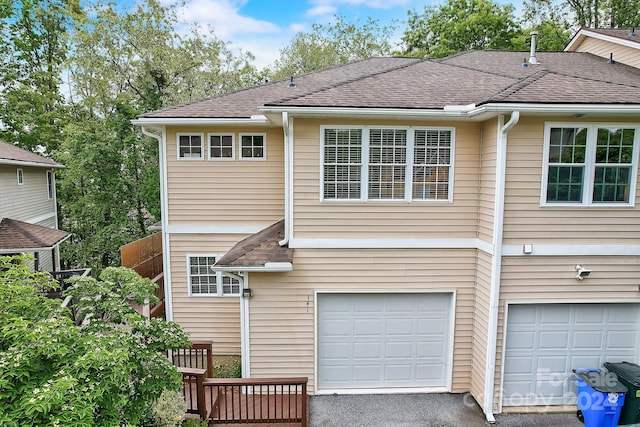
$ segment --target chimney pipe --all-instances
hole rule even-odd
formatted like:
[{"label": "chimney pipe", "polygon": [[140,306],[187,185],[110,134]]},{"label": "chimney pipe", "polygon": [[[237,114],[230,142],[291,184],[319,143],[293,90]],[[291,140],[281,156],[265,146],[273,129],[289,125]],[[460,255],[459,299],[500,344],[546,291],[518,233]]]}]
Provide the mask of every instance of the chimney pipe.
[{"label": "chimney pipe", "polygon": [[536,31],[532,31],[531,34],[531,45],[529,63],[532,64],[538,64],[538,62],[535,55],[536,51],[536,38],[538,34],[538,32]]}]

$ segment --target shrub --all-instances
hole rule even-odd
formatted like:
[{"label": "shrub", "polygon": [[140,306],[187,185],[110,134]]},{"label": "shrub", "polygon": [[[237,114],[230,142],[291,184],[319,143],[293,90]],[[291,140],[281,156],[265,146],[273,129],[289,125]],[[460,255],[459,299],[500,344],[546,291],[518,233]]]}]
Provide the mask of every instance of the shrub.
[{"label": "shrub", "polygon": [[242,368],[241,359],[238,357],[230,357],[228,358],[222,359],[217,362],[214,362],[214,376],[218,378],[242,378]]},{"label": "shrub", "polygon": [[180,391],[170,390],[164,390],[160,396],[153,405],[152,412],[156,421],[163,427],[175,427],[181,424],[184,419],[186,414],[184,397]]}]

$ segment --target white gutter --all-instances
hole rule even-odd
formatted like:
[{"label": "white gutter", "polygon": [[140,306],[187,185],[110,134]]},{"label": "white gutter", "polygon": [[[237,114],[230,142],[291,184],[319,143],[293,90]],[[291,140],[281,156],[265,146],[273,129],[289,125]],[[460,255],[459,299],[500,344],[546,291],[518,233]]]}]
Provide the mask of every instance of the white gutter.
[{"label": "white gutter", "polygon": [[293,121],[289,120],[288,112],[282,112],[284,140],[284,174],[285,196],[285,208],[284,239],[278,242],[281,247],[288,244],[293,227],[292,223],[293,219],[293,149],[292,145],[293,131]]},{"label": "white gutter", "polygon": [[486,113],[511,113],[516,107],[519,112],[524,113],[559,114],[558,113],[574,114],[578,113],[583,114],[640,114],[640,101],[639,103],[623,105],[615,104],[538,104],[524,103],[520,104],[500,103],[493,103],[483,105],[470,112],[470,116]]},{"label": "white gutter", "polygon": [[2,158],[4,159],[0,159],[0,164],[12,165],[21,166],[26,166],[50,168],[65,168],[65,166],[61,164],[55,163],[57,164],[51,164],[32,161],[25,161],[10,159],[6,159]]},{"label": "white gutter", "polygon": [[494,393],[496,360],[498,319],[501,273],[502,250],[503,246],[504,202],[507,143],[507,133],[518,123],[520,116],[520,111],[513,111],[509,121],[504,125],[504,115],[498,116],[498,146],[496,162],[496,177],[494,206],[493,243],[493,250],[491,270],[489,317],[487,344],[484,399],[483,406],[483,411],[488,422],[495,423],[495,418],[493,412],[493,397]]},{"label": "white gutter", "polygon": [[256,115],[249,118],[182,118],[173,118],[169,117],[165,118],[161,118],[157,117],[149,118],[142,117],[131,121],[132,124],[140,126],[154,126],[177,125],[231,125],[235,126],[242,125],[263,125],[271,123],[265,115]]},{"label": "white gutter", "polygon": [[288,262],[268,262],[261,266],[236,266],[238,267],[230,266],[212,266],[209,268],[213,271],[219,271],[227,273],[240,272],[288,272],[293,271],[292,263]]},{"label": "white gutter", "polygon": [[[153,130],[160,133],[151,132],[149,127],[140,126],[143,134],[157,140],[159,145],[159,162],[160,184],[162,236],[163,258],[164,287],[165,299],[165,314],[166,320],[173,321],[172,298],[171,273],[170,260],[170,250],[169,233],[167,232],[168,220],[168,205],[166,192],[167,186],[166,161],[166,152],[165,148],[166,134],[166,130],[165,126],[153,128]],[[133,124],[141,125],[135,121],[132,121]]]},{"label": "white gutter", "polygon": [[[240,300],[241,340],[241,374],[243,378],[250,378],[251,374],[250,358],[250,305],[249,303],[250,299],[242,296],[241,293]],[[249,274],[245,274],[240,276],[242,277],[241,285],[242,289],[249,288]]]}]

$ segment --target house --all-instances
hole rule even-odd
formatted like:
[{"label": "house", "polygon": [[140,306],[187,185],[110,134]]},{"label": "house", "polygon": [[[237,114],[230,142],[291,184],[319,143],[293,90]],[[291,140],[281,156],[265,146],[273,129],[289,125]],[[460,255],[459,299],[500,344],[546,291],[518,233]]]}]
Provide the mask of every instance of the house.
[{"label": "house", "polygon": [[59,245],[69,237],[68,233],[58,229],[55,183],[55,170],[64,166],[52,160],[19,148],[13,145],[0,141],[0,255],[23,253],[31,253],[34,257],[34,270],[51,271],[60,269]]},{"label": "house", "polygon": [[[212,339],[217,354],[242,354],[244,377],[308,376],[310,393],[470,392],[491,422],[495,413],[541,407],[575,410],[574,367],[601,367],[604,361],[640,361],[640,218],[638,172],[640,137],[640,68],[577,49],[602,32],[582,30],[565,52],[532,52],[471,51],[436,60],[416,58],[374,58],[141,115],[133,122],[160,143],[163,251],[168,318],[178,322],[197,339]],[[606,30],[610,52],[632,44],[634,59],[640,58],[640,43],[625,30]]]}]

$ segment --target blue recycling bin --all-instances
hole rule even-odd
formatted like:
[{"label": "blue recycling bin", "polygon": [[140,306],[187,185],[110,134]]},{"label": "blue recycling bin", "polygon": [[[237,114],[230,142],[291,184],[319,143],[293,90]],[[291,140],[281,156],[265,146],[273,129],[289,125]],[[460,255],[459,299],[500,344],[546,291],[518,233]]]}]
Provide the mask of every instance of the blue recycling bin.
[{"label": "blue recycling bin", "polygon": [[577,396],[578,416],[582,415],[584,423],[586,427],[617,427],[624,402],[626,393],[629,391],[623,384],[619,382],[615,373],[596,369],[580,369],[573,371],[577,378]]}]

